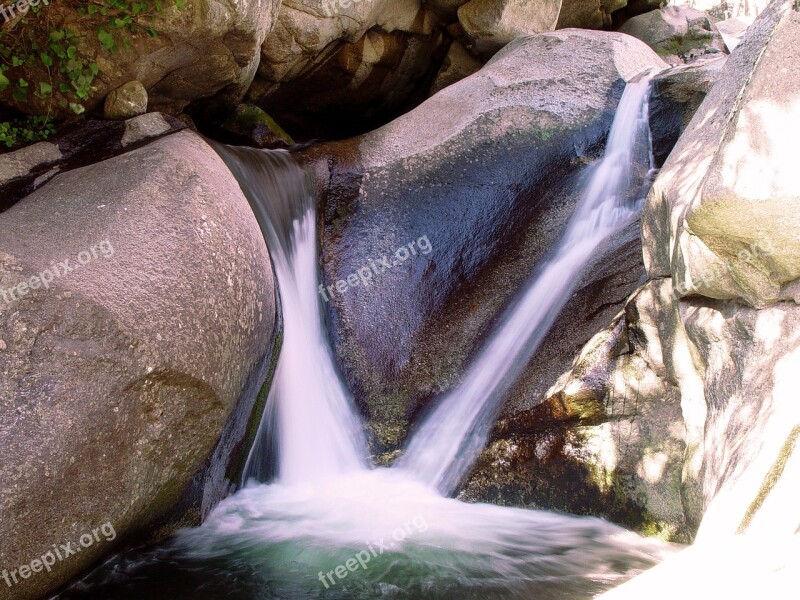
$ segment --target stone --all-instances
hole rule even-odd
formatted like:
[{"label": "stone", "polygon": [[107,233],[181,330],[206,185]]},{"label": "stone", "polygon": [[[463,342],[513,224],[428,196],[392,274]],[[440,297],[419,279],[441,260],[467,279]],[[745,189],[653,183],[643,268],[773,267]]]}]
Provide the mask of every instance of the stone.
[{"label": "stone", "polygon": [[182,131],[103,162],[62,173],[0,216],[0,337],[7,347],[0,355],[0,478],[0,551],[4,568],[25,564],[58,544],[74,540],[107,522],[116,530],[116,539],[95,545],[14,587],[13,598],[23,600],[44,597],[115,550],[159,523],[165,536],[179,524],[194,524],[232,489],[249,427],[260,420],[253,393],[262,385],[276,318],[274,283],[269,258],[258,224],[234,177],[208,145],[197,135]]},{"label": "stone", "polygon": [[429,95],[433,95],[442,89],[459,81],[471,75],[479,70],[484,64],[473,55],[461,44],[455,41],[451,45],[445,60],[435,78],[430,88]]},{"label": "stone", "polygon": [[750,24],[734,17],[726,20],[715,23],[717,29],[720,33],[728,51],[731,52],[736,48],[743,38],[749,25]]},{"label": "stone", "polygon": [[626,0],[562,0],[561,6],[556,29],[571,28],[602,29],[609,29],[612,24],[612,13],[626,7]]},{"label": "stone", "polygon": [[790,75],[800,47],[800,14],[787,2],[778,2],[762,13],[727,62],[714,85],[666,163],[649,196],[643,222],[645,263],[651,277],[672,276],[680,296],[700,295],[720,299],[732,299],[756,307],[785,300],[800,301],[800,174],[794,164],[796,140],[800,138],[800,104],[792,100],[800,95],[800,81]]},{"label": "stone", "polygon": [[123,148],[139,143],[142,141],[156,138],[172,130],[172,127],[160,113],[149,113],[126,121],[125,126],[125,131],[120,143]]},{"label": "stone", "polygon": [[427,7],[448,23],[457,21],[457,12],[458,8],[470,0],[427,0],[426,5]]},{"label": "stone", "polygon": [[724,51],[724,45],[720,36],[706,13],[687,7],[669,6],[660,10],[648,12],[632,18],[627,21],[619,28],[620,32],[636,37],[649,45],[662,57],[678,57],[667,62],[680,62],[706,54]]},{"label": "stone", "polygon": [[264,42],[258,75],[247,95],[247,102],[264,109],[296,137],[320,138],[342,138],[362,133],[379,126],[423,99],[444,55],[444,40],[435,15],[417,0],[377,0],[328,4],[322,0],[288,0],[282,3],[274,31]]},{"label": "stone", "polygon": [[650,104],[650,121],[653,138],[653,150],[657,165],[662,166],[714,84],[718,79],[727,59],[727,55],[717,54],[705,59],[700,59],[688,64],[682,64],[661,72],[654,77],[652,94]]},{"label": "stone", "polygon": [[58,161],[62,158],[62,154],[58,146],[49,142],[40,142],[15,151],[0,155],[0,186],[5,185],[34,171],[38,168]]},{"label": "stone", "polygon": [[558,0],[471,0],[458,9],[459,21],[466,35],[472,42],[476,51],[489,57],[517,37],[555,30],[561,5]]},{"label": "stone", "polygon": [[111,91],[105,99],[104,114],[105,118],[115,120],[121,120],[128,119],[142,115],[147,112],[148,98],[147,92],[143,85],[138,81],[131,81]]}]

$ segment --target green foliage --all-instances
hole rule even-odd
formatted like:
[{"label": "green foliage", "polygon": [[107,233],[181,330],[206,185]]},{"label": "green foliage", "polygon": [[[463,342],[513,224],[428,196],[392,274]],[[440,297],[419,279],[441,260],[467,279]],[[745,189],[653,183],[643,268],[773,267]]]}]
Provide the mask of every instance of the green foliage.
[{"label": "green foliage", "polygon": [[[52,134],[50,120],[54,104],[77,115],[83,114],[86,109],[85,103],[97,88],[93,85],[100,72],[95,56],[87,56],[86,45],[82,45],[77,33],[66,27],[54,28],[42,13],[48,6],[42,4],[33,8],[12,27],[0,30],[0,93],[10,91],[12,99],[19,104],[35,101],[43,114],[35,117],[37,123],[9,122],[0,123],[0,143],[10,147],[18,143],[37,140]],[[95,33],[102,49],[113,54],[132,45],[131,39],[138,35],[157,36],[152,19],[163,11],[161,1],[103,0],[76,0],[76,12],[84,19],[95,24]],[[184,0],[169,0],[182,10],[185,6]]]},{"label": "green foliage", "polygon": [[31,143],[44,140],[55,134],[56,130],[54,123],[46,117],[40,116],[32,116],[24,119],[7,122],[0,122],[0,146],[4,146],[10,148],[23,143]]}]

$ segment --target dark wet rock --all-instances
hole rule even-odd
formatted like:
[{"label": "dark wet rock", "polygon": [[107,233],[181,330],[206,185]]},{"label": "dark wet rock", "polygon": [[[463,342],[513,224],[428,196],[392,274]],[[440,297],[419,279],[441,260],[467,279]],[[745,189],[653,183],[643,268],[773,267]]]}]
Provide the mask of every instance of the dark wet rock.
[{"label": "dark wet rock", "polygon": [[[501,51],[482,71],[441,91],[415,110],[375,132],[349,142],[317,146],[304,156],[316,171],[323,197],[322,259],[325,285],[332,285],[385,256],[392,257],[398,249],[426,237],[432,248],[372,278],[370,286],[357,285],[333,294],[328,306],[336,348],[349,383],[374,429],[376,453],[393,452],[403,442],[411,422],[433,397],[453,385],[500,311],[557,239],[575,204],[581,176],[600,151],[627,79],[646,68],[664,66],[651,50],[631,37],[610,33],[569,30],[520,39]],[[553,381],[567,368],[576,349],[598,329],[565,343],[567,362],[554,371]],[[611,303],[623,302],[633,286],[621,282]],[[516,408],[528,407],[539,398],[521,393],[513,403]],[[641,271],[630,270],[623,276],[637,281]],[[609,300],[603,298],[591,312]]]},{"label": "dark wet rock", "polygon": [[650,120],[653,137],[653,149],[656,162],[659,166],[663,165],[675,145],[713,85],[718,79],[727,59],[723,54],[708,59],[696,61],[687,65],[679,65],[656,75],[653,83],[654,87],[650,105]]}]

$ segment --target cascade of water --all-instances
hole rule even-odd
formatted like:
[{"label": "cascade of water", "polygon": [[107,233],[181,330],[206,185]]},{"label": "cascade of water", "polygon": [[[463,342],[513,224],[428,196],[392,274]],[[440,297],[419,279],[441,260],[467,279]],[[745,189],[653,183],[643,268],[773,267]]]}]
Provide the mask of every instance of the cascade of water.
[{"label": "cascade of water", "polygon": [[444,494],[452,493],[485,446],[492,424],[505,393],[524,368],[552,326],[600,244],[631,221],[638,211],[644,181],[652,168],[652,159],[648,115],[650,77],[644,76],[627,85],[613,122],[604,156],[592,174],[584,194],[555,250],[533,276],[520,296],[507,310],[493,335],[468,369],[459,385],[443,397],[412,438],[406,452],[396,466],[412,473]]},{"label": "cascade of water", "polygon": [[278,479],[286,484],[309,482],[366,468],[366,446],[350,395],[337,370],[327,336],[318,293],[317,246],[314,195],[307,176],[286,152],[257,150],[216,145],[215,148],[238,179],[255,212],[269,247],[280,292],[284,327],[282,348],[267,404],[267,413],[245,470],[245,477],[262,479],[267,470],[265,445],[272,436],[278,438],[275,445]]},{"label": "cascade of water", "polygon": [[[446,396],[415,436],[400,468],[365,470],[365,447],[350,399],[335,368],[318,301],[313,199],[305,176],[286,154],[217,147],[252,203],[268,241],[281,292],[285,324],[284,343],[270,398],[272,431],[260,430],[263,441],[277,435],[278,479],[271,484],[250,485],[216,507],[202,527],[181,531],[169,546],[102,571],[82,585],[91,596],[125,600],[150,596],[198,599],[228,597],[250,600],[368,600],[403,597],[415,600],[565,598],[589,598],[653,565],[673,549],[598,519],[460,502],[435,491],[450,491],[480,451],[502,395],[549,328],[596,246],[635,214],[636,178],[632,174],[636,144],[645,138],[647,80],[628,85],[613,126],[607,150],[560,244],[507,315],[458,388]],[[256,448],[247,469],[257,474],[264,449]]]}]

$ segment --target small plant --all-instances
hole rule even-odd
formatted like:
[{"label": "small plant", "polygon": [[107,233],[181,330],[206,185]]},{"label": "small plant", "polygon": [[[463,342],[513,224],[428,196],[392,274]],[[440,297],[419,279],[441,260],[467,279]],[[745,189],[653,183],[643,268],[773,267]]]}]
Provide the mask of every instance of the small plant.
[{"label": "small plant", "polygon": [[[33,103],[35,107],[29,112],[40,112],[35,120],[8,121],[0,123],[0,145],[11,146],[48,137],[55,131],[50,119],[55,105],[77,116],[86,112],[86,103],[97,89],[94,84],[101,71],[94,57],[82,52],[79,34],[64,25],[54,29],[41,11],[47,10],[45,4],[30,8],[29,12],[11,27],[0,31],[0,93],[8,91],[16,104]],[[114,54],[133,45],[131,40],[140,34],[156,38],[157,32],[152,26],[152,18],[163,11],[161,1],[101,0],[73,0],[78,14],[94,23],[96,37],[102,50]],[[180,9],[185,8],[185,0],[170,0]]]},{"label": "small plant", "polygon": [[47,139],[56,133],[55,123],[43,116],[32,116],[27,118],[12,121],[0,122],[0,145],[9,148],[22,144],[33,143]]}]

